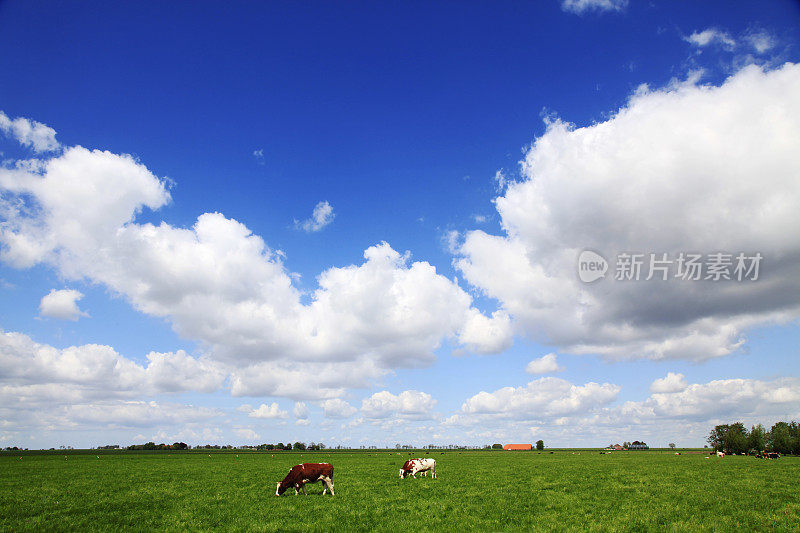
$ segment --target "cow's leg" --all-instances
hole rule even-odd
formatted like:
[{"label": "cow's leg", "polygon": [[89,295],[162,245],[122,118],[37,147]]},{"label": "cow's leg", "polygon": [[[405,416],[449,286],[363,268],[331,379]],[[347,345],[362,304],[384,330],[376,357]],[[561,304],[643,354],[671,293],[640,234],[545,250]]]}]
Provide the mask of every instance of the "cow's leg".
[{"label": "cow's leg", "polygon": [[325,486],[324,490],[323,491],[323,495],[325,495],[326,491],[326,490],[330,490],[332,497],[334,494],[334,487],[331,479],[327,477],[323,477],[322,480]]},{"label": "cow's leg", "polygon": [[435,465],[431,470],[431,476],[432,478],[436,478],[437,477],[436,474]]},{"label": "cow's leg", "polygon": [[296,496],[298,495],[298,491],[296,486],[294,489],[295,495]]},{"label": "cow's leg", "polygon": [[305,484],[304,483],[301,487],[303,494],[307,496],[307,493],[305,488]]}]

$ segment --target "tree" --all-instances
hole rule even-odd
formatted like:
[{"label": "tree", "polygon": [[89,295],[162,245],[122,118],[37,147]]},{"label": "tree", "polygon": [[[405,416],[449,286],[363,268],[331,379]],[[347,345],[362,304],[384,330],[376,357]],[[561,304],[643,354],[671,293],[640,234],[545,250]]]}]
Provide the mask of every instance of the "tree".
[{"label": "tree", "polygon": [[748,437],[747,446],[749,452],[759,452],[765,449],[767,440],[767,432],[761,424],[758,424],[751,427],[751,430]]},{"label": "tree", "polygon": [[769,447],[772,451],[783,454],[790,453],[791,451],[791,437],[789,425],[785,422],[778,422],[773,425],[768,438]]},{"label": "tree", "polygon": [[740,421],[729,426],[725,441],[725,447],[724,451],[727,453],[736,454],[745,452],[747,448],[748,432],[745,426]]},{"label": "tree", "polygon": [[299,450],[302,451],[306,449],[306,447],[305,443],[301,442],[296,442],[293,447],[295,450]]},{"label": "tree", "polygon": [[540,451],[544,449],[544,445],[543,440],[538,440],[536,443],[536,449]]},{"label": "tree", "polygon": [[503,449],[503,448],[502,444],[496,443],[492,445],[492,449]]},{"label": "tree", "polygon": [[714,427],[707,438],[708,443],[714,451],[722,451],[724,446],[725,438],[727,434],[729,428],[729,424],[722,424]]},{"label": "tree", "polygon": [[748,448],[748,432],[745,426],[740,422],[732,424],[725,424],[717,425],[711,432],[707,440],[715,451],[722,451],[726,453],[744,453]]},{"label": "tree", "polygon": [[669,443],[669,447],[674,450],[675,449],[676,445],[675,443]]},{"label": "tree", "polygon": [[622,446],[626,449],[630,446],[630,442],[626,441],[625,441]]},{"label": "tree", "polygon": [[800,454],[800,424],[794,421],[788,424],[788,428],[790,440],[790,453],[797,455]]},{"label": "tree", "polygon": [[279,442],[276,446],[277,449],[282,450],[284,449],[284,444],[281,442]]}]

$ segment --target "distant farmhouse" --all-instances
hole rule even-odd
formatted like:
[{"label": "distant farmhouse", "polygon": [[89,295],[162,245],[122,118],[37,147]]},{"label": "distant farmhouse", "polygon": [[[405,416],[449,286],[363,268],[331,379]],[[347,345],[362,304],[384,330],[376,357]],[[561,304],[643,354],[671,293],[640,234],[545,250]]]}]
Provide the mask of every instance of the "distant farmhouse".
[{"label": "distant farmhouse", "polygon": [[507,451],[529,451],[533,448],[532,444],[507,444],[502,448]]}]

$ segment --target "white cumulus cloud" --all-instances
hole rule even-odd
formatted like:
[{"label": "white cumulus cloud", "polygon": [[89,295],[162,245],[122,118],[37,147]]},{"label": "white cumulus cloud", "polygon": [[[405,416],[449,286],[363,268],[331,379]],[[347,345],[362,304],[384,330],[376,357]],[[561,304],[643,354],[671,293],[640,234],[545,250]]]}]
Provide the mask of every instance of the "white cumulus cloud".
[{"label": "white cumulus cloud", "polygon": [[[502,311],[484,317],[472,305],[472,297],[454,281],[441,275],[427,261],[410,262],[410,253],[401,254],[384,242],[366,249],[361,264],[329,268],[320,274],[310,302],[304,304],[290,272],[286,269],[282,252],[272,249],[242,223],[218,213],[202,213],[191,227],[176,227],[166,223],[136,223],[136,218],[143,209],[157,210],[171,201],[168,178],[159,178],[133,157],[75,146],[34,164],[0,168],[0,188],[6,201],[0,203],[0,213],[5,221],[0,228],[0,260],[21,269],[44,263],[66,280],[83,280],[98,284],[125,298],[134,308],[149,315],[166,318],[180,336],[200,342],[208,358],[228,368],[233,395],[269,395],[312,400],[342,397],[346,388],[364,387],[393,368],[429,365],[445,339],[473,352],[488,353],[509,345],[512,333],[508,316]],[[333,213],[321,204],[316,222],[328,221]],[[309,387],[306,375],[321,376]]]},{"label": "white cumulus cloud", "polygon": [[240,438],[245,440],[252,441],[260,439],[260,435],[250,428],[239,428],[232,431]]},{"label": "white cumulus cloud", "polygon": [[[800,317],[800,278],[795,267],[800,261],[800,241],[785,228],[800,227],[800,157],[800,65],[788,64],[770,71],[751,65],[731,76],[720,86],[701,85],[697,79],[673,83],[659,91],[641,87],[624,107],[605,122],[579,128],[557,120],[549,122],[546,133],[536,140],[521,163],[522,181],[512,184],[495,202],[505,234],[494,235],[478,230],[466,233],[454,263],[465,279],[487,296],[498,299],[518,331],[570,353],[597,353],[611,358],[706,359],[729,354],[744,344],[746,329],[760,324],[781,323]],[[617,255],[623,252],[656,253],[666,253],[674,262],[682,251],[760,254],[764,257],[758,281],[675,280],[677,264],[672,264],[671,279],[630,282],[613,280]],[[577,257],[585,249],[598,250],[610,263],[609,276],[592,284],[582,283],[576,274]]]},{"label": "white cumulus cloud", "polygon": [[309,416],[309,409],[306,403],[302,402],[296,402],[293,409],[293,414],[295,418],[300,419],[307,419]]},{"label": "white cumulus cloud", "polygon": [[389,417],[420,418],[429,418],[437,402],[431,395],[424,392],[413,390],[404,391],[397,395],[384,390],[374,394],[362,401],[361,412],[364,417],[370,419],[381,419]]},{"label": "white cumulus cloud", "polygon": [[357,412],[357,409],[345,401],[337,398],[325,400],[321,404],[322,409],[323,407],[324,416],[328,418],[346,418],[351,416]]},{"label": "white cumulus cloud", "polygon": [[268,405],[266,404],[261,404],[260,406],[249,413],[248,416],[252,418],[269,419],[282,419],[288,417],[288,412],[280,409],[280,408],[276,401]]},{"label": "white cumulus cloud", "polygon": [[669,372],[666,377],[655,380],[650,386],[650,390],[655,393],[670,393],[679,392],[686,389],[688,386],[684,374]]},{"label": "white cumulus cloud", "polygon": [[491,392],[481,392],[466,400],[462,407],[463,414],[495,415],[516,419],[536,420],[551,417],[573,415],[586,412],[614,401],[621,388],[617,385],[606,383],[600,384],[592,382],[581,385],[574,385],[566,380],[550,377],[544,377],[530,382],[524,387],[507,387]]},{"label": "white cumulus cloud", "polygon": [[149,365],[143,366],[119,354],[111,346],[90,344],[60,349],[36,342],[28,336],[20,333],[0,331],[0,389],[9,394],[13,393],[29,404],[55,400],[60,401],[81,402],[98,398],[120,397],[125,398],[145,394],[197,391],[202,392],[213,392],[221,387],[225,374],[216,364],[206,358],[196,359],[181,351],[173,353],[151,353],[147,355]]},{"label": "white cumulus cloud", "polygon": [[63,320],[77,321],[81,317],[87,317],[90,315],[78,308],[77,301],[83,297],[82,293],[76,290],[65,289],[63,290],[52,289],[49,293],[42,298],[40,302],[40,315]]},{"label": "white cumulus cloud", "polygon": [[550,353],[530,362],[526,367],[526,372],[530,374],[545,374],[563,371],[563,367],[559,366],[557,360],[557,355],[554,353]]}]

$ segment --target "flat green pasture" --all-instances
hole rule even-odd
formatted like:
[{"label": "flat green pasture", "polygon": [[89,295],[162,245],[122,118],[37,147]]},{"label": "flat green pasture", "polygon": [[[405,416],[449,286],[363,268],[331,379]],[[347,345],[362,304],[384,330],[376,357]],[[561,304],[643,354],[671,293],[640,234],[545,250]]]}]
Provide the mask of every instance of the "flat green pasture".
[{"label": "flat green pasture", "polygon": [[[800,458],[789,457],[770,461],[741,456],[707,459],[701,454],[676,455],[666,452],[619,452],[607,455],[596,452],[451,452],[413,453],[414,457],[425,455],[436,458],[438,478],[398,479],[398,470],[409,453],[384,452],[247,452],[233,453],[164,452],[147,454],[125,453],[52,455],[34,454],[0,455],[0,531],[236,530],[247,531],[402,531],[564,531],[568,530],[669,531],[799,530],[800,521]],[[321,484],[308,485],[308,497],[289,492],[275,498],[275,485],[294,464],[305,462],[332,462],[336,496],[321,496]]]}]

